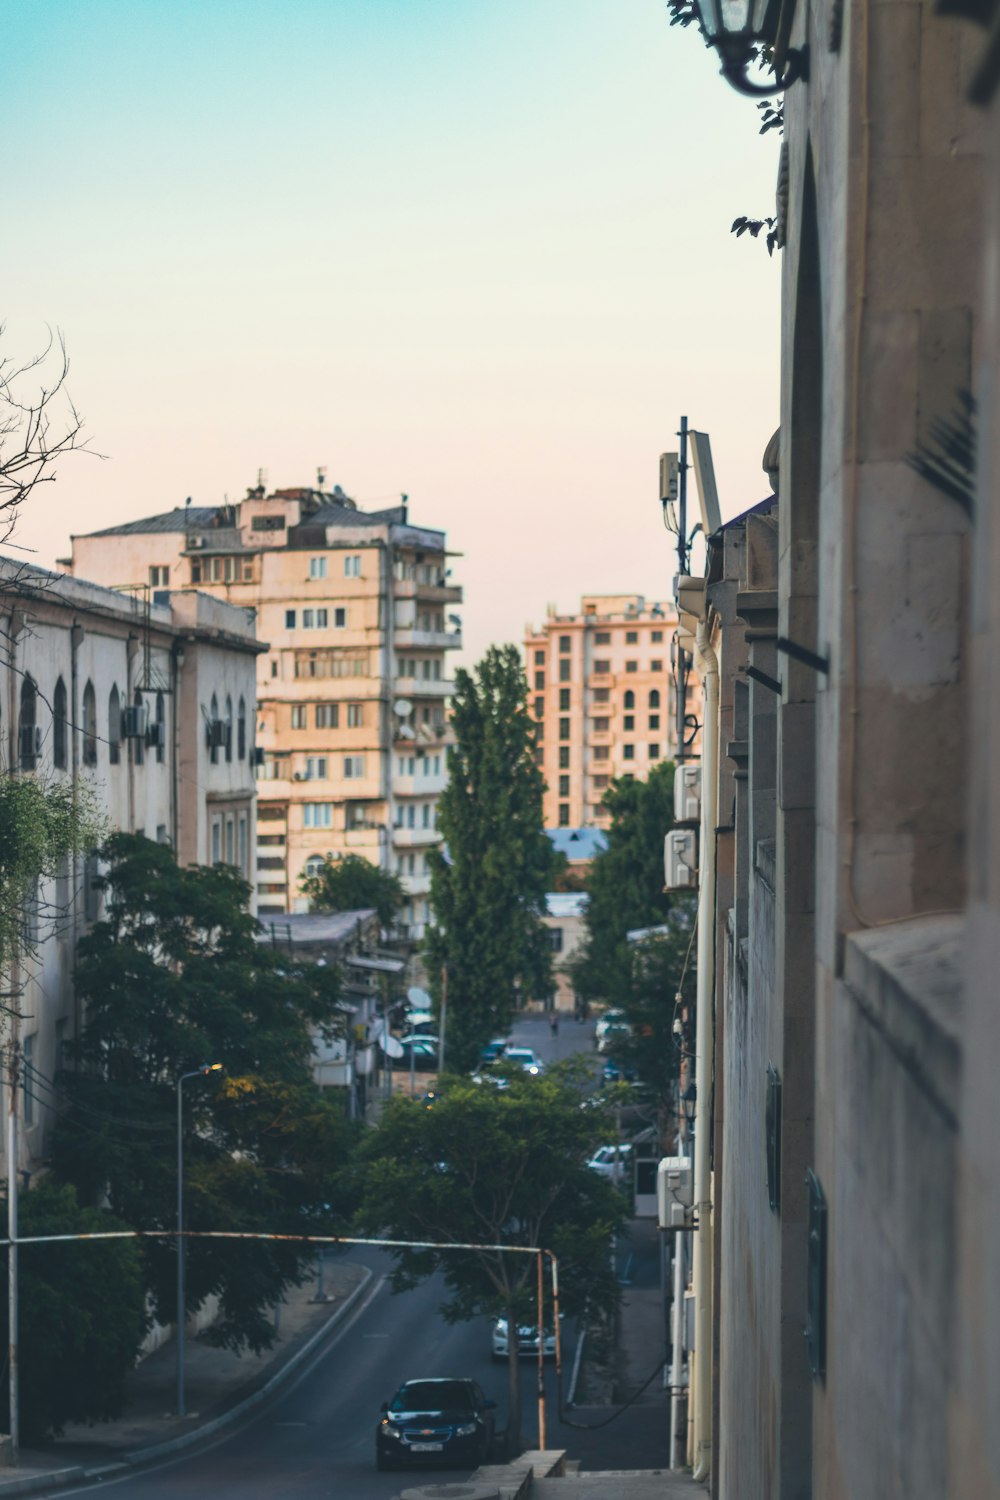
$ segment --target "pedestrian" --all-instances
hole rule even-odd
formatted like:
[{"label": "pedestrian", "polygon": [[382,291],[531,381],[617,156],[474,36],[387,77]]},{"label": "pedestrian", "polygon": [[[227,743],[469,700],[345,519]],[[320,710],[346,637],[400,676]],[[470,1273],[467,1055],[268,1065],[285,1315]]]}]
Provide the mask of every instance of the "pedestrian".
[{"label": "pedestrian", "polygon": [[554,1009],[550,1014],[549,1024],[551,1033],[553,1037],[557,1037],[559,1027],[558,1016]]}]

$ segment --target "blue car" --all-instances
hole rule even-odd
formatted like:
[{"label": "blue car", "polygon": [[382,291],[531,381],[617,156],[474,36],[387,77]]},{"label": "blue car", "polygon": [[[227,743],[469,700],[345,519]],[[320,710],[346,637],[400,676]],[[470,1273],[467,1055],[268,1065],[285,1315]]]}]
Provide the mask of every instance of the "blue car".
[{"label": "blue car", "polygon": [[487,1460],[493,1447],[496,1403],[486,1397],[476,1381],[465,1378],[434,1378],[409,1381],[402,1385],[390,1402],[382,1404],[382,1416],[376,1431],[376,1466],[380,1471],[410,1464],[428,1463],[438,1467],[448,1462],[475,1469]]},{"label": "blue car", "polygon": [[629,1067],[624,1067],[610,1059],[604,1063],[603,1072],[603,1080],[610,1083],[623,1081],[628,1082],[634,1082],[636,1078],[635,1070]]}]

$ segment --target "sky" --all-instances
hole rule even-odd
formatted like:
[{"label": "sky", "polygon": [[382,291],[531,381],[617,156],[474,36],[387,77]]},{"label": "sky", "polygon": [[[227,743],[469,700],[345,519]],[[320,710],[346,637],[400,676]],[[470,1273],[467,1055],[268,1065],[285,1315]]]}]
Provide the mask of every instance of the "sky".
[{"label": "sky", "polygon": [[760,457],[777,422],[780,256],[728,231],[735,216],[772,214],[779,141],[760,132],[755,106],[728,87],[694,29],[670,28],[665,0],[114,0],[49,0],[15,7],[5,20],[4,354],[23,359],[60,329],[71,357],[70,390],[97,456],[73,453],[26,508],[13,542],[45,567],[67,554],[71,535],[173,508],[239,498],[263,470],[271,487],[314,483],[319,465],[364,507],[381,507],[408,493],[412,521],[447,531],[455,580],[465,585],[466,655],[522,634],[553,603],[568,611],[586,591],[670,598],[674,558],[658,505],[658,454],[675,446],[680,415],[711,435],[723,516],[735,514],[767,493]]}]

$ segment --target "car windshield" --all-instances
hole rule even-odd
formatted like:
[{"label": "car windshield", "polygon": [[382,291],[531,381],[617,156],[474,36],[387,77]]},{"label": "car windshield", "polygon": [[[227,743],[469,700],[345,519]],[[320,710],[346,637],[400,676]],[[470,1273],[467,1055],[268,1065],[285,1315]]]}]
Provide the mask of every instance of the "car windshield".
[{"label": "car windshield", "polygon": [[529,1062],[533,1063],[535,1061],[533,1052],[529,1049],[523,1049],[516,1048],[508,1050],[508,1058],[515,1061],[522,1062]]},{"label": "car windshield", "polygon": [[413,1381],[399,1391],[391,1404],[392,1411],[435,1411],[453,1408],[470,1410],[473,1406],[470,1388],[466,1382],[454,1380]]}]

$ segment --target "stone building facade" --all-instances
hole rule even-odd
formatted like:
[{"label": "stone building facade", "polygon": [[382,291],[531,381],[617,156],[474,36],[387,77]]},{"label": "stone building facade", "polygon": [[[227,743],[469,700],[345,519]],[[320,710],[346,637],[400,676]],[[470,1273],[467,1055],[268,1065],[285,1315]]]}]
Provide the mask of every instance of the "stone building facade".
[{"label": "stone building facade", "polygon": [[[171,595],[152,605],[147,596],[119,592],[0,558],[0,760],[6,772],[90,786],[98,813],[113,827],[171,844],[183,864],[232,863],[252,882],[256,802],[253,769],[254,699],[258,642],[246,612],[199,593]],[[69,862],[54,880],[41,880],[28,916],[36,956],[23,958],[12,987],[20,990],[20,1020],[11,1022],[24,1062],[20,1167],[29,1168],[43,1157],[56,1100],[54,1081],[64,1043],[74,1040],[82,1020],[72,981],[76,941],[100,913],[100,896],[92,882],[99,868],[93,856]],[[222,732],[227,714],[234,733]]]},{"label": "stone building facade", "polygon": [[809,48],[810,77],[786,90],[780,214],[783,240],[782,367],[777,502],[744,514],[711,539],[702,610],[720,671],[719,777],[716,1044],[698,1083],[713,1090],[713,1347],[695,1351],[697,1378],[711,1379],[714,1406],[693,1447],[724,1500],[867,1500],[894,1494],[916,1500],[1000,1495],[1000,1114],[992,1071],[1000,1048],[997,793],[997,476],[998,126],[990,50],[974,19],[942,15],[927,3],[797,6],[790,41]]},{"label": "stone building facade", "polygon": [[340,490],[297,488],[269,492],[259,484],[234,506],[186,507],[73,539],[72,571],[111,584],[134,581],[152,591],[196,588],[253,611],[259,636],[270,645],[258,664],[256,737],[264,759],[259,771],[260,838],[257,859],[258,902],[264,916],[306,910],[299,883],[329,855],[357,854],[399,875],[407,892],[406,922],[412,936],[421,937],[428,916],[429,874],[426,851],[437,843],[436,802],[446,780],[448,679],[447,653],[461,646],[461,587],[451,582],[444,533],[409,523],[406,505],[365,513]]}]

